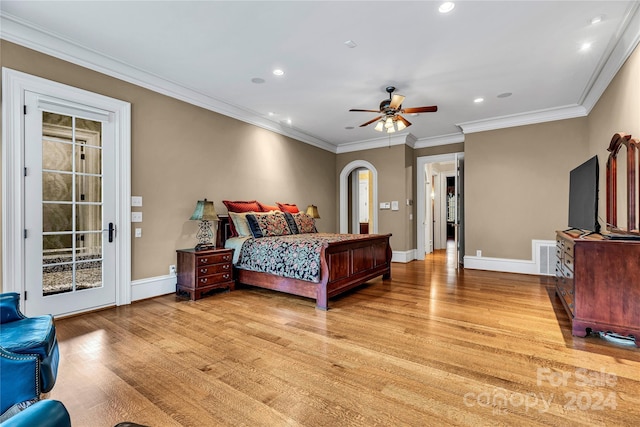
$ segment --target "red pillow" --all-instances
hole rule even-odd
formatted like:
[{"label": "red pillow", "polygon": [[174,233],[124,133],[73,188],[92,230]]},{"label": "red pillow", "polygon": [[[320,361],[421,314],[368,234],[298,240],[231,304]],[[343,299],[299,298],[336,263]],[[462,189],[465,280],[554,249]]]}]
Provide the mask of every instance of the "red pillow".
[{"label": "red pillow", "polygon": [[[260,204],[256,200],[250,201],[235,201],[223,200],[223,202],[229,212],[241,213],[246,212],[262,212],[262,208]],[[237,237],[238,234],[233,223],[233,221],[229,221],[231,237]]]},{"label": "red pillow", "polygon": [[261,207],[263,212],[275,211],[279,211],[280,210],[278,206],[267,205],[259,202],[258,203]]},{"label": "red pillow", "polygon": [[296,204],[291,204],[276,202],[280,210],[284,212],[295,213],[296,213],[300,212]]}]

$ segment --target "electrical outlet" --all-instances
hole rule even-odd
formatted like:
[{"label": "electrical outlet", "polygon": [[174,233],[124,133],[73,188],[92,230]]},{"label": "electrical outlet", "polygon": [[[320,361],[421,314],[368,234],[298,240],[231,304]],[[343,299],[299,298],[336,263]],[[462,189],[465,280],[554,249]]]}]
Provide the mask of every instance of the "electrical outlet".
[{"label": "electrical outlet", "polygon": [[176,275],[176,266],[174,265],[170,265],[169,268],[169,274],[172,275]]},{"label": "electrical outlet", "polygon": [[476,252],[476,256],[478,257],[482,257],[482,252],[481,250],[477,250]]}]

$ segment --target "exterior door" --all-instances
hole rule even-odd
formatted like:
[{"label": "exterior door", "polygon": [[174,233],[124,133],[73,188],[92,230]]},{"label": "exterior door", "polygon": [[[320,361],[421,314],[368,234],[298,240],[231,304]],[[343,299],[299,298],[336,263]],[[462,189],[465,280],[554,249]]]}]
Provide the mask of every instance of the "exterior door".
[{"label": "exterior door", "polygon": [[84,311],[116,304],[116,226],[115,125],[108,112],[90,108],[31,92],[25,92],[25,176],[24,180],[25,270],[25,309],[29,316],[46,313],[57,315]]}]

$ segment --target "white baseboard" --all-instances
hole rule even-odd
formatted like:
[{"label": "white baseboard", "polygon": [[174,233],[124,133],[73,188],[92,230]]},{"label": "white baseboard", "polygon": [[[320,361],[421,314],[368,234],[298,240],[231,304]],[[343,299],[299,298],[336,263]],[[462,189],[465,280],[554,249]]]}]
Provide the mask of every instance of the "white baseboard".
[{"label": "white baseboard", "polygon": [[486,257],[468,256],[464,256],[464,269],[473,269],[494,271],[518,273],[525,274],[538,274],[536,263],[530,260],[525,260],[507,259]]},{"label": "white baseboard", "polygon": [[[555,275],[555,267],[556,262],[555,253],[555,241],[541,240],[532,240],[532,260],[525,260],[470,256],[464,256],[464,269],[474,269],[537,275],[546,275],[551,276]],[[547,254],[552,258],[541,259],[540,255],[542,247],[546,247],[551,251]]]},{"label": "white baseboard", "polygon": [[415,258],[415,249],[411,249],[413,250],[405,251],[392,251],[392,257],[391,261],[394,262],[403,263],[407,263],[413,261]]},{"label": "white baseboard", "polygon": [[137,280],[132,281],[131,286],[131,302],[173,293],[176,291],[176,283],[177,279],[175,275],[168,275],[164,276],[161,276]]}]

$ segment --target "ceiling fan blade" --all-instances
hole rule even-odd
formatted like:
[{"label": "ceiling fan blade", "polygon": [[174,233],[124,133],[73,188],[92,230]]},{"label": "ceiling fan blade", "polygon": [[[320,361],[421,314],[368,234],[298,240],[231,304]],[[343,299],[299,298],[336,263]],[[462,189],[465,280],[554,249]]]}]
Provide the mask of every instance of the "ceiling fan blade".
[{"label": "ceiling fan blade", "polygon": [[400,107],[405,98],[405,96],[396,94],[394,94],[391,100],[390,107],[390,108],[397,109]]},{"label": "ceiling fan blade", "polygon": [[376,121],[377,121],[383,117],[381,116],[379,116],[371,120],[360,125],[359,127],[364,127]]},{"label": "ceiling fan blade", "polygon": [[353,112],[371,112],[378,113],[381,111],[379,110],[374,110],[356,109],[351,109],[348,111]]},{"label": "ceiling fan blade", "polygon": [[408,114],[417,113],[436,112],[439,108],[436,106],[426,106],[424,107],[405,108],[400,111]]},{"label": "ceiling fan blade", "polygon": [[410,122],[400,115],[397,115],[398,120],[399,120],[407,127],[411,126],[411,122]]}]

